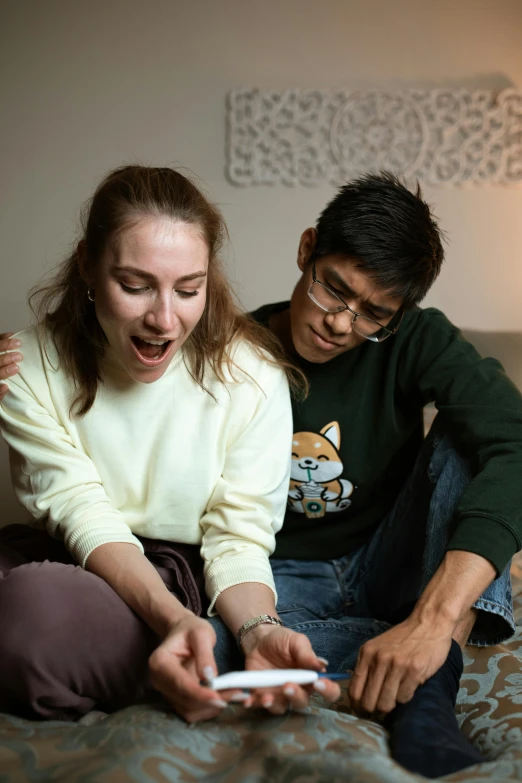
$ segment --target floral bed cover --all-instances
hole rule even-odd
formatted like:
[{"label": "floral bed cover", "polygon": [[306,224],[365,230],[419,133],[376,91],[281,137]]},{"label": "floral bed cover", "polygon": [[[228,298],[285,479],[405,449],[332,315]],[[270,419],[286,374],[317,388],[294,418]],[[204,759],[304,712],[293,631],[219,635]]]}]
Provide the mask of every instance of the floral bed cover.
[{"label": "floral bed cover", "polygon": [[[351,716],[346,700],[335,707],[327,707],[317,698],[308,714],[292,712],[279,717],[260,712],[247,712],[240,705],[229,707],[217,720],[189,726],[168,711],[154,706],[131,707],[111,715],[91,713],[77,723],[57,722],[33,722],[0,713],[0,783],[27,781],[56,781],[62,783],[118,783],[122,782],[159,783],[206,781],[210,783],[333,783],[366,781],[378,783],[410,783],[426,779],[407,772],[390,758],[385,731],[378,724]],[[491,781],[509,783],[522,779],[522,555],[518,555],[513,564],[512,571],[516,617],[521,626],[518,633],[508,642],[493,648],[465,648],[465,666],[457,708],[462,729],[488,760],[443,779],[449,781]]]}]

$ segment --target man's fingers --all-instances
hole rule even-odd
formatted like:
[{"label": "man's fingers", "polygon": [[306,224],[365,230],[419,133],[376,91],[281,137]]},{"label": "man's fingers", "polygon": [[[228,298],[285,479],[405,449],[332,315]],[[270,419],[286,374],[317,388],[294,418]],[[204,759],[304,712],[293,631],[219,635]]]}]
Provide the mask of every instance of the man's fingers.
[{"label": "man's fingers", "polygon": [[6,349],[2,349],[1,344],[2,341],[7,340],[15,333],[11,332],[7,332],[5,333],[0,333],[0,350],[4,350]]},{"label": "man's fingers", "polygon": [[[12,340],[6,339],[6,335],[0,335],[0,380],[6,380],[20,372],[17,363],[23,361],[23,355],[15,349],[21,345],[20,340]],[[0,400],[7,393],[8,387],[2,384],[0,388]]]},{"label": "man's fingers", "polygon": [[369,657],[365,652],[363,647],[360,651],[352,677],[349,688],[349,693],[350,701],[354,704],[359,704],[361,698],[365,687],[368,675]]},{"label": "man's fingers", "polygon": [[373,713],[375,712],[387,714],[395,708],[397,701],[397,694],[405,675],[405,666],[401,662],[397,663],[392,661],[389,666],[381,683],[379,693],[371,695],[368,701],[370,707],[369,711]]},{"label": "man's fingers", "polygon": [[369,667],[364,689],[357,705],[364,711],[371,714],[376,710],[382,688],[386,678],[390,675],[389,662],[383,655],[373,661]]},{"label": "man's fingers", "polygon": [[4,366],[11,363],[15,363],[19,362],[23,360],[23,354],[18,351],[5,348],[3,351],[0,343],[0,365]]},{"label": "man's fingers", "polygon": [[425,670],[420,662],[412,661],[406,674],[403,678],[397,691],[396,698],[397,703],[405,704],[411,700],[417,688],[426,681]]},{"label": "man's fingers", "polygon": [[14,376],[19,372],[19,368],[17,364],[10,363],[5,366],[0,366],[0,380],[8,380],[8,378]]}]

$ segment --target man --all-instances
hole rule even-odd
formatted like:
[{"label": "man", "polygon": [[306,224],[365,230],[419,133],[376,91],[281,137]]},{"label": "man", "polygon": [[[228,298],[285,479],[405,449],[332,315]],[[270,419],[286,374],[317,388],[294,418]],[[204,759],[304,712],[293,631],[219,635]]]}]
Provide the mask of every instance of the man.
[{"label": "man", "polygon": [[[443,253],[439,229],[420,193],[410,193],[397,178],[385,173],[366,176],[343,187],[320,215],[317,226],[303,231],[296,260],[301,274],[290,301],[262,307],[253,316],[277,334],[294,363],[305,373],[310,387],[307,399],[294,401],[294,437],[288,509],[272,563],[279,597],[278,613],[292,628],[304,631],[337,668],[349,662],[350,634],[352,651],[361,644],[349,690],[354,707],[365,713],[387,713],[397,760],[426,775],[444,774],[477,761],[477,756],[458,733],[452,713],[462,669],[461,647],[467,643],[496,644],[514,632],[508,562],[521,545],[522,525],[522,398],[494,359],[482,359],[440,311],[417,307],[439,274]],[[440,412],[434,429],[422,447],[422,410],[432,400]],[[313,620],[334,623],[328,654],[314,637]],[[364,623],[364,617],[393,624],[380,632]],[[415,741],[425,762],[413,758]]]}]

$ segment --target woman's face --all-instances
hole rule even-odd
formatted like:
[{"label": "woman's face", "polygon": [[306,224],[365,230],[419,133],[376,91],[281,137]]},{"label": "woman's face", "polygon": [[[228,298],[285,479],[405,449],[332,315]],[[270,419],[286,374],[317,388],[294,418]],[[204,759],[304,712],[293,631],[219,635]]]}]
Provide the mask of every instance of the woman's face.
[{"label": "woman's face", "polygon": [[96,270],[90,274],[84,269],[84,278],[94,290],[94,305],[98,320],[106,336],[113,355],[135,381],[150,383],[159,379],[167,369],[175,354],[188,338],[202,316],[206,300],[208,261],[208,248],[198,226],[174,221],[168,218],[146,217],[122,231],[106,249]]}]

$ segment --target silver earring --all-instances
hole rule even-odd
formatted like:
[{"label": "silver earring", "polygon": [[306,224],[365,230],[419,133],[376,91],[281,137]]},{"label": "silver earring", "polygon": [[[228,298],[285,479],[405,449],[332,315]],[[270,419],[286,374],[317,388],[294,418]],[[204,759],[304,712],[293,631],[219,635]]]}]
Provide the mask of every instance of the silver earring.
[{"label": "silver earring", "polygon": [[94,302],[94,291],[93,289],[89,287],[87,290],[87,298],[90,300],[88,301]]}]

